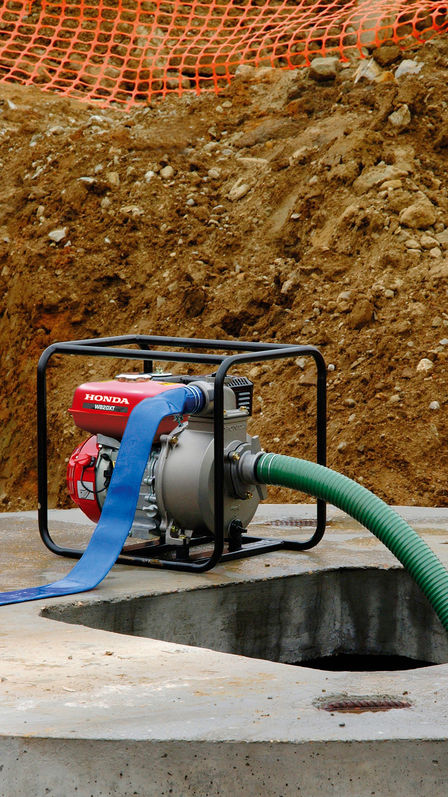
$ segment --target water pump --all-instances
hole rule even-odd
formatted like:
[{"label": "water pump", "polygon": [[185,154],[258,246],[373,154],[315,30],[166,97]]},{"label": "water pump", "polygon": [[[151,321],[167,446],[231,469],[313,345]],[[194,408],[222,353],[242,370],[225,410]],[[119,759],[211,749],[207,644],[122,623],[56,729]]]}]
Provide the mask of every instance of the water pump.
[{"label": "water pump", "polygon": [[[423,539],[395,512],[365,487],[325,467],[326,442],[325,438],[326,370],[322,355],[315,347],[289,344],[174,338],[132,335],[51,344],[40,357],[37,373],[37,392],[39,529],[43,542],[52,552],[80,560],[64,578],[51,584],[0,594],[0,605],[84,592],[98,585],[116,562],[202,573],[223,561],[281,549],[300,551],[314,546],[322,539],[325,529],[325,501],[330,501],[372,531],[404,565],[425,594],[448,632],[448,572]],[[68,489],[75,503],[97,524],[85,551],[61,547],[53,540],[48,528],[47,397],[46,372],[50,357],[63,354],[143,361],[143,373],[123,374],[107,382],[87,382],[76,388],[70,411],[77,426],[91,435],[70,456],[67,475]],[[259,439],[247,433],[247,421],[251,414],[253,384],[245,377],[229,375],[230,369],[252,362],[300,356],[313,357],[317,369],[316,434],[317,462],[261,451]],[[317,499],[316,527],[310,539],[274,539],[253,537],[246,531],[268,484],[296,489]],[[154,373],[153,361],[213,364],[218,370],[203,377]]]},{"label": "water pump", "polygon": [[[67,475],[68,490],[73,500],[92,521],[99,521],[128,417],[138,403],[184,385],[197,394],[197,413],[168,416],[159,423],[140,486],[137,506],[130,535],[140,539],[157,539],[161,544],[185,547],[190,539],[214,534],[214,378],[210,375],[199,377],[133,373],[121,373],[113,381],[85,383],[76,388],[70,412],[77,427],[93,434],[73,451],[68,464]],[[261,451],[259,437],[247,434],[247,421],[252,412],[253,383],[245,377],[227,376],[224,388],[224,415],[225,475],[223,488],[225,537],[233,543],[253,518],[260,500],[267,496],[264,485],[247,482],[242,476],[244,459],[247,454],[254,455]]]}]

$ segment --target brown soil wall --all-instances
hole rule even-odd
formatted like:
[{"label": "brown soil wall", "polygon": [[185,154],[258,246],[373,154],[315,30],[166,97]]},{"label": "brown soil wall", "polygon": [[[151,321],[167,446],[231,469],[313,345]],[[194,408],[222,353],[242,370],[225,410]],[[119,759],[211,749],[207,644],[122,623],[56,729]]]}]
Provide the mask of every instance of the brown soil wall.
[{"label": "brown soil wall", "polygon": [[[308,343],[319,345],[329,366],[329,464],[396,504],[447,505],[448,236],[448,107],[447,103],[448,39],[441,37],[405,57],[414,61],[413,71],[398,76],[404,57],[392,48],[376,54],[367,78],[357,63],[338,67],[324,81],[318,72],[241,68],[232,85],[218,96],[172,98],[125,114],[115,108],[97,109],[27,87],[0,85],[0,316],[1,372],[0,499],[3,509],[32,508],[36,490],[35,371],[39,354],[53,341],[130,332]],[[255,411],[251,430],[260,434],[264,448],[300,457],[314,457],[314,370],[300,361],[249,367],[246,371],[255,383]],[[52,504],[67,505],[64,476],[67,459],[80,436],[67,412],[75,384],[123,371],[123,363],[72,359],[56,361],[50,370],[49,410],[52,435],[50,493]],[[277,491],[270,498],[288,500],[287,492]]]}]

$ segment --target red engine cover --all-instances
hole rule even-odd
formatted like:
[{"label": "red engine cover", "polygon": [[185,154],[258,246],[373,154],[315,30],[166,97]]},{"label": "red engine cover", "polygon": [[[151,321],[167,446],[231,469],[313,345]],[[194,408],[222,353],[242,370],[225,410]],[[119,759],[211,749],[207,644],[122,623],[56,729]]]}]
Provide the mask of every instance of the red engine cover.
[{"label": "red engine cover", "polygon": [[[126,377],[108,381],[85,383],[76,388],[70,412],[77,427],[95,434],[103,434],[121,440],[129,416],[134,406],[144,399],[156,396],[160,393],[181,386],[175,383],[167,383],[150,380],[143,375],[137,375],[129,381]],[[160,424],[154,439],[157,440],[161,434],[168,433],[174,429],[178,422],[174,417],[167,417]]]},{"label": "red engine cover", "polygon": [[89,438],[81,444],[76,447],[70,458],[67,469],[67,484],[69,493],[72,499],[83,511],[90,519],[96,522],[99,520],[101,511],[95,490],[95,466],[98,453],[97,438],[94,436]]}]

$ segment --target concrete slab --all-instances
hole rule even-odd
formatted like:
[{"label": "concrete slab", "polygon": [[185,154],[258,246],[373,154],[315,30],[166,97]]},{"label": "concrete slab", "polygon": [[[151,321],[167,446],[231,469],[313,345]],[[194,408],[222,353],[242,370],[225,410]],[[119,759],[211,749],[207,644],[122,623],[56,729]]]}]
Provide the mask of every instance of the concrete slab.
[{"label": "concrete slab", "polygon": [[[0,608],[0,794],[4,797],[28,795],[200,795],[339,795],[346,797],[370,795],[446,795],[448,775],[448,664],[391,672],[333,672],[280,663],[295,644],[299,650],[342,644],[338,626],[344,627],[343,645],[390,645],[432,654],[431,661],[447,662],[446,634],[392,555],[377,540],[339,511],[331,508],[328,532],[318,547],[306,553],[278,552],[223,565],[201,576],[117,566],[93,593]],[[74,563],[50,554],[39,541],[33,514],[1,514],[0,590],[46,583],[64,575]],[[254,521],[265,536],[297,536],[310,531],[287,525],[295,519],[309,519],[313,510],[309,505],[262,505]],[[402,512],[447,565],[448,561],[448,510],[405,508]],[[408,708],[350,713],[321,710],[322,697],[406,697]],[[68,545],[87,540],[92,528],[76,511],[51,517],[56,540]],[[278,655],[278,662],[209,649],[237,645],[252,652],[264,646]],[[206,648],[179,643],[179,638],[193,639]],[[139,632],[165,634],[165,639],[135,635]],[[285,649],[277,642],[286,638]]]}]

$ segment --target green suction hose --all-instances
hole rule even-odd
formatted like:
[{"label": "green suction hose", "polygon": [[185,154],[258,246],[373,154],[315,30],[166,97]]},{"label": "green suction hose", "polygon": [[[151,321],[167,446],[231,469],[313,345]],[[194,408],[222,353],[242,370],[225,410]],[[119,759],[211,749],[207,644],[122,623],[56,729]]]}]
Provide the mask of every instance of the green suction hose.
[{"label": "green suction hose", "polygon": [[409,572],[430,602],[446,630],[448,631],[448,572],[440,561],[426,543],[399,515],[380,499],[368,490],[352,480],[330,469],[314,463],[282,455],[267,453],[260,456],[255,465],[256,480],[261,483],[282,486],[299,490],[311,496],[326,500],[344,511],[362,524],[384,543]]}]

